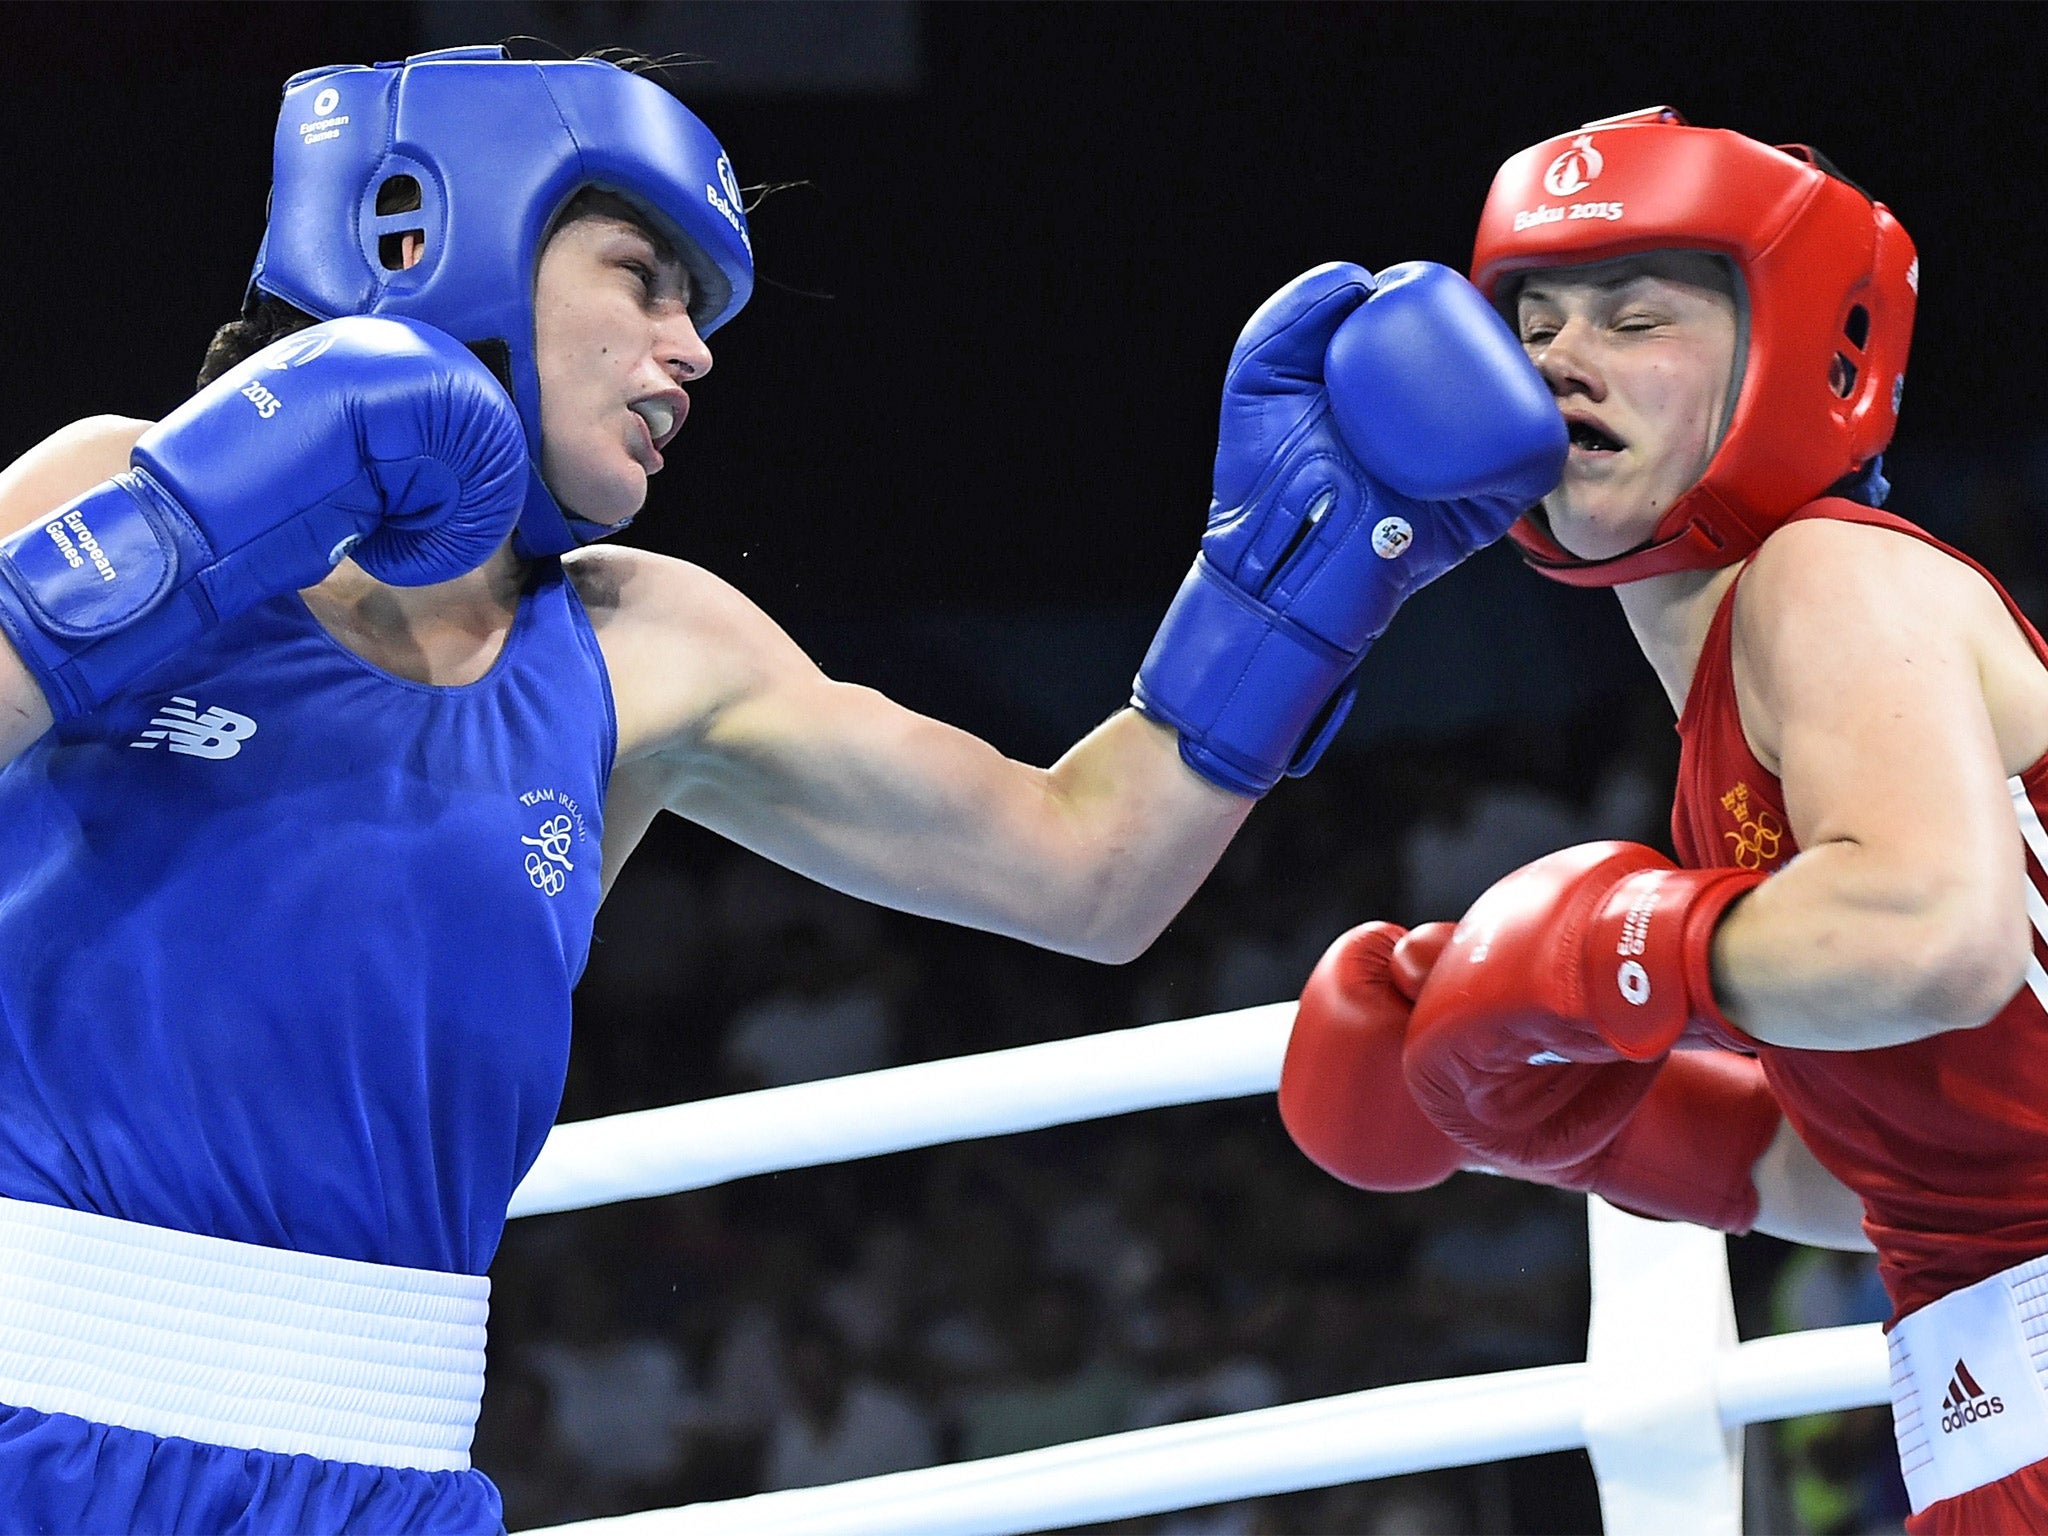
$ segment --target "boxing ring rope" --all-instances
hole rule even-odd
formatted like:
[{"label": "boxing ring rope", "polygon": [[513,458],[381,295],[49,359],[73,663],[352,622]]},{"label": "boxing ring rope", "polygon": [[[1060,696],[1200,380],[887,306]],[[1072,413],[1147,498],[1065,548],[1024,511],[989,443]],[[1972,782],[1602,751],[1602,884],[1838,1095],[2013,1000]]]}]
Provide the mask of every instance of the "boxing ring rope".
[{"label": "boxing ring rope", "polygon": [[1147,1109],[1274,1092],[1295,1006],[1284,1003],[1000,1051],[558,1125],[509,1203],[511,1216],[546,1213],[699,1188],[739,1178],[1107,1117]]},{"label": "boxing ring rope", "polygon": [[[1741,1425],[1888,1401],[1889,1366],[1881,1331],[1872,1324],[1736,1342],[1723,1238],[1704,1229],[1638,1219],[1594,1199],[1588,1202],[1593,1302],[1587,1362],[1395,1386],[818,1488],[798,1489],[549,1528],[586,1536],[1005,1536],[1582,1446],[1592,1455],[1608,1536],[1740,1531]],[[1284,1003],[557,1126],[511,1202],[511,1215],[532,1215],[698,1188],[747,1176],[1176,1105],[1274,1092],[1295,1005]]]}]

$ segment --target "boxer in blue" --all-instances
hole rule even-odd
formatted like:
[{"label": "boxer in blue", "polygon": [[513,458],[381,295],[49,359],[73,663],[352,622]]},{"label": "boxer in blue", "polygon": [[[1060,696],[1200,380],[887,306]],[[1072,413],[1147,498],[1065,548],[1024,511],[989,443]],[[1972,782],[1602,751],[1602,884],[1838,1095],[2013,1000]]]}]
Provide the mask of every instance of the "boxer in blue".
[{"label": "boxer in blue", "polygon": [[60,432],[0,474],[0,1406],[0,1527],[30,1531],[496,1531],[497,1494],[467,1461],[481,1381],[486,1279],[509,1198],[553,1119],[568,1054],[569,1003],[604,886],[659,811],[680,813],[847,892],[1107,961],[1140,952],[1199,883],[1261,792],[1311,764],[1341,720],[1355,664],[1405,595],[1496,536],[1554,483],[1566,448],[1561,419],[1510,333],[1464,280],[1438,267],[1321,267],[1285,287],[1247,325],[1228,369],[1209,531],[1123,711],[1044,771],[822,673],[738,592],[688,563],[591,542],[633,516],[712,359],[705,339],[747,301],[753,264],[737,180],[711,133],[655,84],[603,61],[510,62],[496,50],[458,50],[385,66],[312,71],[286,86],[271,213],[243,319],[218,337],[201,391],[158,425],[96,417]]}]

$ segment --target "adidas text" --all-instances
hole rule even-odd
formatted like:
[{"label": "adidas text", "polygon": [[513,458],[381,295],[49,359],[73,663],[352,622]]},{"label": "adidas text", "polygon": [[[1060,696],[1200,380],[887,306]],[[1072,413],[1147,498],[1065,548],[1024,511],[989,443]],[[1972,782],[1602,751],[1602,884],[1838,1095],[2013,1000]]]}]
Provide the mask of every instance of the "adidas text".
[{"label": "adidas text", "polygon": [[2002,1400],[1995,1395],[1984,1398],[1967,1400],[1959,1407],[1943,1415],[1940,1422],[1944,1432],[1951,1432],[1978,1421],[2003,1412]]},{"label": "adidas text", "polygon": [[1944,1411],[1939,1424],[1945,1434],[2004,1412],[2002,1400],[1985,1392],[1962,1359],[1958,1359],[1941,1405]]}]

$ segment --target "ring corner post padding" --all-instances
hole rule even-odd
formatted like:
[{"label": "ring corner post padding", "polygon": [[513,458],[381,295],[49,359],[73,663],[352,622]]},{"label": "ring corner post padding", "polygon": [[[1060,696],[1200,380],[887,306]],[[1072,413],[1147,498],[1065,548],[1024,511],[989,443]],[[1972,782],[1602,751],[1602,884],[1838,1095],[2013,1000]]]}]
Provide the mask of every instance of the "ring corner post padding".
[{"label": "ring corner post padding", "polygon": [[1716,1386],[1721,1362],[1737,1345],[1724,1235],[1704,1228],[1631,1216],[1595,1196],[1588,1199],[1592,1299],[1587,1359],[1589,1374],[1584,1431],[1598,1486],[1607,1536],[1654,1536],[1680,1529],[1702,1536],[1740,1536],[1742,1495],[1741,1427],[1724,1427]]}]

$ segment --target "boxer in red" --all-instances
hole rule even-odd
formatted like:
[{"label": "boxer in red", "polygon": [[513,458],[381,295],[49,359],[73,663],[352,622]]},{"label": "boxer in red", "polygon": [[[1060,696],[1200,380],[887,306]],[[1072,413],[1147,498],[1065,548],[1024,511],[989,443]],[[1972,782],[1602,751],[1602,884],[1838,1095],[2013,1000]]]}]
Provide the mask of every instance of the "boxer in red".
[{"label": "boxer in red", "polygon": [[1611,587],[1678,712],[1682,754],[1672,823],[1680,868],[1639,845],[1600,843],[1553,853],[1498,882],[1453,929],[1367,925],[1338,941],[1305,992],[1280,1089],[1283,1118],[1311,1158],[1355,1184],[1412,1189],[1476,1165],[1601,1194],[1643,1213],[1824,1243],[1874,1245],[1891,1299],[1895,1426],[1917,1534],[2048,1529],[2048,1400],[2035,1361],[2048,1351],[2048,831],[2048,647],[1978,565],[1885,510],[1880,456],[1895,426],[1920,274],[1912,243],[1891,213],[1802,146],[1778,149],[1656,109],[1589,125],[1513,156],[1498,173],[1479,226],[1473,278],[1511,320],[1558,401],[1574,443],[1561,486],[1513,530],[1529,563],[1567,584]]}]

